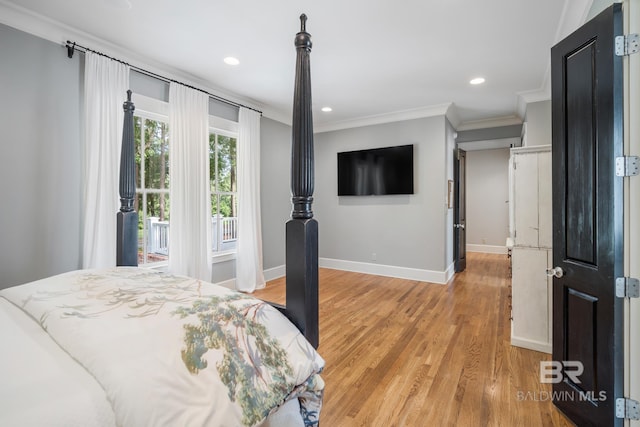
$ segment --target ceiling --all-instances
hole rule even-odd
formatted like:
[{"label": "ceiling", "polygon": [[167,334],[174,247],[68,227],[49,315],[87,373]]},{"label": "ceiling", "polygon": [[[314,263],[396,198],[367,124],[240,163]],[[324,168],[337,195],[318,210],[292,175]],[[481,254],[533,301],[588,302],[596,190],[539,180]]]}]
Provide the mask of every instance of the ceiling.
[{"label": "ceiling", "polygon": [[[308,15],[307,28],[313,39],[311,60],[314,118],[316,128],[328,129],[355,126],[361,123],[395,117],[427,116],[433,111],[444,111],[459,126],[488,119],[521,117],[523,101],[549,99],[549,49],[584,21],[592,0],[402,0],[314,0],[0,0],[0,22],[61,43],[68,39],[139,66],[256,107],[268,116],[285,122],[290,121],[293,92],[295,60],[294,35],[300,28],[299,15],[304,12]],[[225,56],[238,57],[240,65],[233,67],[222,62]],[[469,85],[470,79],[479,76],[486,78],[484,85]],[[333,112],[325,113],[319,109],[325,106],[333,107]]]}]

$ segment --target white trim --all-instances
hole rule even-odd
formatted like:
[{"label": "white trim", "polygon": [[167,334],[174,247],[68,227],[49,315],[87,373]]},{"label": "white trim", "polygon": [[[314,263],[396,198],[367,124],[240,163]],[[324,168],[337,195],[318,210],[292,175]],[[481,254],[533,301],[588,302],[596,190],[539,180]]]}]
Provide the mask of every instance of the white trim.
[{"label": "white trim", "polygon": [[[640,299],[625,299],[624,322],[625,343],[624,348],[624,396],[636,400],[640,400],[640,368],[637,362],[640,357]],[[624,227],[625,243],[624,272],[625,276],[634,277],[640,277],[640,228],[640,183],[636,177],[625,178]],[[625,104],[624,129],[625,147],[624,154],[629,155],[640,155],[640,124],[634,119],[640,110],[640,85],[636,77],[640,69],[640,58],[636,55],[632,55],[624,59],[624,92]],[[624,34],[640,32],[640,6],[637,1],[624,0],[623,5],[625,26]],[[629,425],[633,427],[640,427],[640,421],[631,421]]]},{"label": "white trim", "polygon": [[445,116],[452,104],[450,103],[443,104],[420,108],[376,115],[328,123],[321,123],[314,125],[314,132],[318,133],[360,127],[416,119],[437,116]]},{"label": "white trim", "polygon": [[472,130],[489,128],[507,126],[514,125],[518,125],[523,123],[522,118],[514,115],[509,115],[511,116],[506,116],[488,119],[469,121],[460,124],[456,129],[458,131]]},{"label": "white trim", "polygon": [[485,150],[507,148],[519,147],[522,141],[521,137],[513,137],[511,138],[505,138],[482,140],[464,142],[460,142],[456,143],[456,146],[466,151]]},{"label": "white trim", "polygon": [[439,284],[447,284],[449,271],[436,271],[395,266],[375,264],[360,262],[323,258],[319,258],[319,266],[322,268],[327,268],[353,272],[377,275]]},{"label": "white trim", "polygon": [[169,110],[169,103],[164,101],[159,100],[136,93],[132,93],[132,101],[135,107],[134,115],[137,115],[157,121],[168,122]]},{"label": "white trim", "polygon": [[451,263],[445,272],[446,282],[447,283],[454,277],[455,273],[455,261]]},{"label": "white trim", "polygon": [[506,246],[493,245],[471,244],[467,244],[466,247],[467,252],[489,253],[494,254],[507,254],[507,250]]},{"label": "white trim", "polygon": [[263,114],[263,118],[267,118],[292,127],[292,112],[287,113],[276,109],[276,108],[267,105],[263,105],[262,110]]},{"label": "white trim", "polygon": [[516,93],[517,101],[517,110],[519,115],[523,118],[525,117],[528,104],[536,102],[547,101],[551,99],[550,77],[550,63],[549,63],[546,70],[542,86],[540,89],[520,92]]},{"label": "white trim", "polygon": [[211,258],[212,265],[213,264],[221,263],[223,262],[234,261],[236,258],[236,252],[234,251],[227,251],[225,252],[214,252]]},{"label": "white trim", "polygon": [[227,136],[237,137],[238,131],[238,123],[236,122],[219,117],[211,115],[209,115],[209,128],[223,132],[216,132],[220,134],[224,132],[230,133],[230,135],[224,135]]},{"label": "white trim", "polygon": [[[329,268],[339,270],[356,272],[380,275],[390,277],[396,277],[442,284],[448,283],[455,274],[455,267],[453,262],[444,273],[434,271],[413,269],[409,268],[382,265],[365,263],[361,263],[324,258],[320,258],[319,263],[321,268]],[[272,281],[286,276],[286,265],[279,266],[264,270],[265,281]],[[399,271],[403,272],[408,274],[391,274]],[[432,280],[425,279],[427,273]],[[436,281],[441,279],[444,277],[444,282]],[[386,269],[386,274],[379,272]],[[419,273],[423,275],[418,278]],[[373,266],[378,267],[377,269],[371,267]]]},{"label": "white trim", "polygon": [[215,283],[214,282],[215,285],[224,287],[232,290],[236,290],[236,280],[235,278],[224,281]]},{"label": "white trim", "polygon": [[451,125],[454,129],[458,129],[462,122],[459,113],[457,106],[453,103],[451,103],[447,109],[445,115]]},{"label": "white trim", "polygon": [[0,0],[0,23],[41,38],[65,46],[67,40],[74,42],[131,64],[136,67],[140,67],[169,79],[180,81],[186,84],[204,89],[208,92],[221,98],[259,110],[264,108],[254,100],[230,93],[214,85],[210,82],[163,63],[155,61],[145,56],[135,53],[117,45],[57,21],[5,0]]},{"label": "white trim", "polygon": [[[593,0],[574,0],[570,2],[565,2],[556,32],[554,44],[559,42],[586,22]],[[524,118],[526,113],[526,108],[528,103],[551,100],[551,80],[550,76],[551,68],[550,58],[547,65],[540,88],[533,90],[520,92],[516,93],[517,101],[517,110],[519,115]]]},{"label": "white trim", "polygon": [[281,265],[281,266],[274,267],[263,271],[263,274],[266,282],[280,278],[285,276],[286,274],[286,269],[285,265]]},{"label": "white trim", "polygon": [[511,339],[511,345],[532,350],[550,354],[552,353],[552,344],[548,343],[536,341],[524,338],[520,338],[512,336]]},{"label": "white trim", "polygon": [[0,23],[4,24],[44,39],[64,45],[67,39],[68,34],[72,34],[76,36],[82,35],[84,39],[95,40],[94,37],[86,33],[82,33],[70,27],[18,5],[2,0],[0,0]]},{"label": "white trim", "polygon": [[529,153],[550,152],[552,147],[550,144],[546,144],[548,145],[538,145],[522,147],[516,147],[511,149],[511,153],[518,153],[516,154]]},{"label": "white trim", "polygon": [[556,43],[562,40],[573,32],[586,22],[590,10],[594,0],[573,0],[573,1],[565,3],[561,14],[561,16],[555,36],[555,41]]},{"label": "white trim", "polygon": [[[546,82],[549,78],[545,77],[545,83],[543,83],[543,87],[539,89],[519,92],[518,91],[517,95],[520,99],[527,104],[536,102],[547,101],[551,99],[551,95],[550,88],[545,87],[548,85]],[[550,64],[547,71],[545,75],[547,75],[550,71]]]}]

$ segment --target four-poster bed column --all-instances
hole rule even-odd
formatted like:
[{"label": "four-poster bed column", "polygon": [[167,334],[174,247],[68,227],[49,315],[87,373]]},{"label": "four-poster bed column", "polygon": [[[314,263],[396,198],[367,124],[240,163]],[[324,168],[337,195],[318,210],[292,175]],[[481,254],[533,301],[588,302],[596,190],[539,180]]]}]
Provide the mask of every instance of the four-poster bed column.
[{"label": "four-poster bed column", "polygon": [[133,114],[135,107],[131,99],[132,91],[127,90],[127,101],[123,104],[124,116],[119,179],[119,189],[121,205],[120,210],[117,214],[117,251],[116,266],[138,266],[138,215],[134,208],[134,203],[136,187],[135,180],[135,164],[134,127]]},{"label": "four-poster bed column", "polygon": [[312,207],[314,186],[314,159],[310,67],[311,36],[306,31],[306,14],[300,17],[302,30],[294,37],[297,54],[293,110],[292,141],[291,185],[293,209],[291,218],[286,225],[286,314],[302,332],[315,349],[319,344],[318,309],[318,223],[313,217]]},{"label": "four-poster bed column", "polygon": [[[314,186],[314,156],[310,66],[311,36],[306,31],[306,14],[300,17],[302,30],[295,36],[295,45],[297,53],[293,111],[292,136],[291,187],[293,208],[291,218],[286,225],[286,306],[273,305],[292,321],[316,349],[319,345],[318,270],[318,223],[313,217],[312,207]],[[134,209],[135,191],[134,127],[133,120],[134,105],[131,101],[131,91],[127,91],[128,98],[123,107],[125,111],[120,171],[120,192],[121,208],[117,215],[117,266],[137,266],[138,238],[138,215]]]}]

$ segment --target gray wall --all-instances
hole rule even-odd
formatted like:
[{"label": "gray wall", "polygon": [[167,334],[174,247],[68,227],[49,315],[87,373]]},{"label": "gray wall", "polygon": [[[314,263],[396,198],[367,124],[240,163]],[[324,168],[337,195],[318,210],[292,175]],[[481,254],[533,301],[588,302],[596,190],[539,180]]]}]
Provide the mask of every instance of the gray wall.
[{"label": "gray wall", "polygon": [[0,141],[0,201],[0,289],[81,267],[81,210],[82,188],[80,126],[82,67],[80,55],[75,55],[73,59],[67,58],[65,50],[60,46],[0,24]]},{"label": "gray wall", "polygon": [[[0,288],[16,285],[81,267],[82,245],[82,158],[83,154],[81,125],[83,86],[83,55],[78,53],[70,60],[62,46],[0,24],[0,126],[2,130],[0,138],[0,201]],[[132,71],[131,82],[132,90],[167,102],[169,84]],[[213,265],[212,281],[221,282],[235,278],[235,261],[227,261]],[[238,109],[211,99],[210,114],[237,121]]]},{"label": "gray wall", "polygon": [[[283,266],[285,262],[285,223],[289,220],[291,213],[290,169],[291,153],[290,149],[291,141],[291,127],[276,121],[263,117],[261,121],[261,206],[263,250],[263,268],[267,270]],[[317,177],[321,176],[316,172]]]},{"label": "gray wall", "polygon": [[552,135],[551,122],[551,101],[549,100],[544,101],[529,103],[527,105],[525,117],[526,127],[526,146],[534,146],[551,144]]},{"label": "gray wall", "polygon": [[[324,258],[429,270],[442,272],[446,269],[446,204],[446,117],[433,117],[315,134],[316,182],[314,209],[320,228],[320,256]],[[398,145],[414,144],[415,195],[373,196],[337,196],[337,152]]]},{"label": "gray wall", "polygon": [[467,245],[476,245],[505,246],[505,242],[509,232],[509,206],[507,202],[509,198],[508,173],[508,163],[511,151],[507,148],[502,149],[467,151]]},{"label": "gray wall", "polygon": [[[63,47],[0,24],[0,76],[0,116],[3,124],[0,151],[4,164],[0,171],[0,194],[3,204],[0,214],[0,287],[10,286],[81,267],[82,146],[81,142],[82,54],[69,60]],[[451,179],[453,129],[444,116],[434,117],[316,134],[316,186],[314,210],[320,224],[320,257],[444,272],[452,260],[452,244],[449,227],[453,212],[446,207],[447,179]],[[336,192],[337,181],[336,156],[338,151],[388,146],[403,144],[415,144],[415,196],[337,197]],[[284,266],[284,226],[290,215],[289,171],[291,127],[263,117],[261,123],[261,160],[264,269],[268,270]],[[132,90],[161,99],[167,98],[165,85],[152,83],[144,76],[132,76]],[[214,264],[212,278],[215,283],[235,277],[235,261]]]}]

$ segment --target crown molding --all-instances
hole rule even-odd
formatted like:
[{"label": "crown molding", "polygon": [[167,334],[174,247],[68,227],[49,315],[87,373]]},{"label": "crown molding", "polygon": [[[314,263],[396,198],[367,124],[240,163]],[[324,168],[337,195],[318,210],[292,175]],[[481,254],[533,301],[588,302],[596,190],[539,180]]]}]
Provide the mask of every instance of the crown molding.
[{"label": "crown molding", "polygon": [[450,103],[445,115],[449,121],[449,122],[454,129],[457,129],[462,123],[459,114],[459,112],[455,103]]},{"label": "crown molding", "polygon": [[[585,23],[594,0],[572,0],[570,1],[565,1],[554,39],[554,44],[559,42]],[[550,77],[551,69],[551,64],[549,59],[541,87],[535,90],[520,92],[516,94],[517,98],[517,109],[518,113],[521,117],[525,117],[527,104],[534,102],[546,101],[551,99],[551,81]]]},{"label": "crown molding", "polygon": [[273,108],[268,106],[264,106],[262,110],[263,113],[263,117],[279,122],[288,126],[292,126],[292,112],[287,113],[283,111],[279,110]]},{"label": "crown molding", "polygon": [[66,46],[67,39],[94,50],[152,72],[161,76],[203,89],[210,93],[233,102],[246,105],[261,111],[264,107],[257,101],[230,93],[202,79],[178,69],[135,53],[123,47],[96,37],[87,33],[5,0],[0,0],[0,23],[24,32],[60,45],[62,47]]},{"label": "crown molding", "polygon": [[499,127],[522,124],[522,118],[515,115],[506,116],[488,119],[479,120],[475,121],[471,121],[462,123],[456,130],[460,131]]},{"label": "crown molding", "polygon": [[558,27],[556,32],[554,41],[557,43],[562,40],[585,23],[594,0],[567,0],[564,5]]},{"label": "crown molding", "polygon": [[433,106],[381,114],[346,120],[327,123],[322,123],[315,126],[315,132],[319,133],[345,129],[388,123],[409,120],[421,118],[446,115],[452,104],[447,103]]},{"label": "crown molding", "polygon": [[542,88],[538,90],[526,91],[517,93],[517,111],[519,116],[524,118],[526,114],[527,105],[530,103],[551,100],[550,78],[549,80],[550,71],[548,67]]}]

